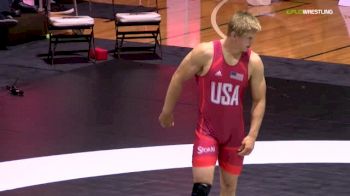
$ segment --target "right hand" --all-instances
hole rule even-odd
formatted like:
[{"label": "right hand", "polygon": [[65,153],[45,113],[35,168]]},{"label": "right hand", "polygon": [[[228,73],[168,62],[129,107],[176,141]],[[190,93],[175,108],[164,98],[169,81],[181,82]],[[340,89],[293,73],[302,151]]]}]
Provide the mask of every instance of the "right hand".
[{"label": "right hand", "polygon": [[159,117],[159,119],[160,125],[164,128],[173,127],[174,125],[174,118],[172,113],[166,113],[162,112]]}]

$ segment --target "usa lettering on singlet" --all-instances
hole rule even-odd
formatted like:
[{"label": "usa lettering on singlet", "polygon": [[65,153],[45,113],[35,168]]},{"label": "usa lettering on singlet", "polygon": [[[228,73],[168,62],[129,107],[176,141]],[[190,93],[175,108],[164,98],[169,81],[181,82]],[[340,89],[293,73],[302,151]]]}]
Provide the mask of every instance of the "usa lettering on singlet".
[{"label": "usa lettering on singlet", "polygon": [[237,85],[233,86],[233,85],[229,83],[225,83],[212,81],[211,84],[211,102],[215,104],[218,104],[226,106],[237,106],[239,103],[239,87],[241,86]]}]

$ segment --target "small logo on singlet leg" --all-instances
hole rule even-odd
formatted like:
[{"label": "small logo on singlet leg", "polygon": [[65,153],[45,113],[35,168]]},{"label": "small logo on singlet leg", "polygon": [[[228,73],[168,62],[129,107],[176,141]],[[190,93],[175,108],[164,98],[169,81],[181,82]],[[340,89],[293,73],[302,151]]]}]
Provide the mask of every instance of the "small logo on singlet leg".
[{"label": "small logo on singlet leg", "polygon": [[215,146],[204,147],[202,146],[198,146],[197,148],[197,152],[198,154],[211,153],[215,153],[216,149]]}]

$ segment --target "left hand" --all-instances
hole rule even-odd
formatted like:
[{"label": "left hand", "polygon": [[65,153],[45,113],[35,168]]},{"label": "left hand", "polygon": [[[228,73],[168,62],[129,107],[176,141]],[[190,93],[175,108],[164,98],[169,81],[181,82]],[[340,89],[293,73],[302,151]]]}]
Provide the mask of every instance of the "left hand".
[{"label": "left hand", "polygon": [[247,136],[243,139],[242,144],[238,150],[238,155],[243,156],[249,155],[253,150],[254,149],[255,139],[252,137],[248,135],[249,136]]}]

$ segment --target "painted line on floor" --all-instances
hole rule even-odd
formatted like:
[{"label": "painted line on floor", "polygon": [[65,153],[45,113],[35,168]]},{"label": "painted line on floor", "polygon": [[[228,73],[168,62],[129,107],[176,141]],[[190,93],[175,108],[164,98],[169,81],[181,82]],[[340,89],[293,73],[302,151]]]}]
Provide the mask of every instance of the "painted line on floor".
[{"label": "painted line on floor", "polygon": [[213,10],[211,14],[211,24],[213,28],[216,32],[221,38],[225,38],[226,36],[221,30],[218,25],[217,22],[217,18],[216,20],[217,14],[220,9],[228,0],[222,0]]},{"label": "painted line on floor", "polygon": [[[155,146],[151,147],[129,148],[66,154],[41,157],[10,161],[0,162],[0,191],[8,190],[42,184],[84,178],[127,173],[167,169],[184,168],[191,167],[192,147],[191,143],[183,145]],[[252,154],[246,157],[244,164],[266,164],[301,163],[350,163],[350,141],[258,141]]]}]

